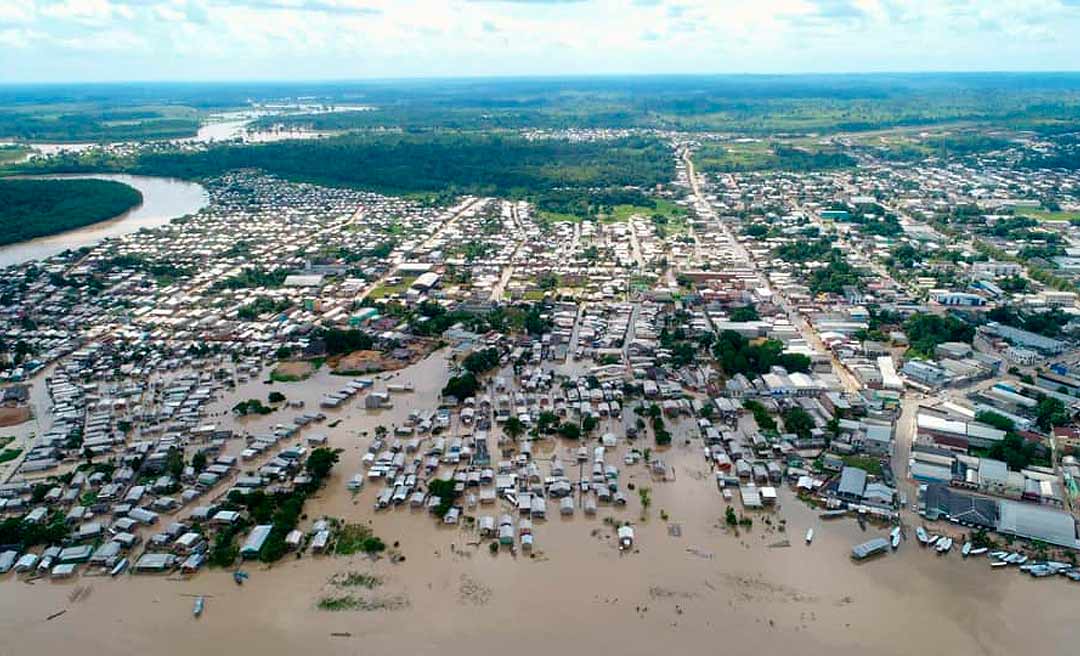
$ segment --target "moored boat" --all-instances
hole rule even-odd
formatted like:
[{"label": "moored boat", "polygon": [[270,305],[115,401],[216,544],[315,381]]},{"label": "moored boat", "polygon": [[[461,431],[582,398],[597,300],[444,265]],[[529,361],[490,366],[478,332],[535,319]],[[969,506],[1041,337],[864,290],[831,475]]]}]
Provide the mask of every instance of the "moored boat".
[{"label": "moored boat", "polygon": [[972,544],[969,542],[965,542],[962,548],[961,552],[963,557],[966,558],[969,556],[972,549]]},{"label": "moored boat", "polygon": [[892,549],[897,549],[900,543],[901,537],[901,531],[900,527],[894,527],[890,533],[890,537],[891,545]]},{"label": "moored boat", "polygon": [[193,610],[193,614],[196,618],[200,617],[204,609],[205,604],[205,600],[203,596],[197,596],[194,602]]},{"label": "moored boat", "polygon": [[117,562],[114,566],[110,571],[110,576],[114,577],[117,576],[126,570],[129,564],[128,558],[124,558]]},{"label": "moored boat", "polygon": [[852,558],[855,560],[862,560],[887,551],[889,547],[889,541],[884,538],[875,538],[852,548]]},{"label": "moored boat", "polygon": [[969,555],[974,556],[981,555],[987,552],[987,547],[980,547],[978,548],[974,548],[970,551]]},{"label": "moored boat", "polygon": [[916,535],[919,542],[924,545],[927,545],[929,540],[928,534],[924,528],[920,526],[916,528]]}]

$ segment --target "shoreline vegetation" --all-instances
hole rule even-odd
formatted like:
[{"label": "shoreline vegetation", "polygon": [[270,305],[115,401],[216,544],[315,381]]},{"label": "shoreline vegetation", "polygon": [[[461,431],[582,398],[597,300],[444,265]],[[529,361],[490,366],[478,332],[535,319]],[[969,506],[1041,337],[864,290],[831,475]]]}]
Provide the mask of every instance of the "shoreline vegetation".
[{"label": "shoreline vegetation", "polygon": [[87,179],[71,180],[57,179],[51,180],[0,179],[0,246],[65,232],[115,218],[140,205],[144,201],[141,192],[127,185],[115,181]]}]

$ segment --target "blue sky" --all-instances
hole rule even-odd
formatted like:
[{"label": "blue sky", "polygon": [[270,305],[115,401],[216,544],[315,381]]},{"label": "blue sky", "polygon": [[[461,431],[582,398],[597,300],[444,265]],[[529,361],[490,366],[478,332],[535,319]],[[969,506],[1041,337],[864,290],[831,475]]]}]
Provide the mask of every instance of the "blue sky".
[{"label": "blue sky", "polygon": [[1075,70],[1080,66],[1080,0],[0,0],[0,82],[276,79],[343,79],[493,75],[859,72],[892,71]]}]

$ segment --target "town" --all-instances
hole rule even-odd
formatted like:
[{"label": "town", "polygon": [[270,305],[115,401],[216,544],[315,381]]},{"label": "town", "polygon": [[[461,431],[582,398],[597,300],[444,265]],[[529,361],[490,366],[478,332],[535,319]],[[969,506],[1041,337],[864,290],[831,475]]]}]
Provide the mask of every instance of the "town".
[{"label": "town", "polygon": [[[244,561],[272,563],[290,553],[404,555],[380,539],[380,516],[397,513],[454,528],[491,553],[543,551],[548,524],[558,517],[613,527],[611,549],[649,552],[634,532],[651,515],[652,493],[702,461],[709,473],[694,482],[733,531],[773,519],[777,506],[806,505],[825,519],[847,518],[884,536],[851,547],[855,559],[896,548],[913,537],[940,553],[987,554],[993,566],[1014,564],[1033,576],[1060,574],[1075,581],[1080,443],[1076,276],[1080,259],[1075,171],[1013,167],[1022,153],[1055,147],[1021,134],[979,155],[910,161],[886,156],[899,147],[834,138],[819,145],[848,152],[858,167],[794,172],[725,171],[722,158],[763,145],[721,134],[646,133],[667,143],[675,178],[655,189],[628,189],[591,218],[542,210],[526,200],[465,195],[446,205],[283,179],[248,169],[207,179],[208,206],[181,220],[6,269],[2,285],[3,473],[0,572],[27,579],[229,568],[239,585],[247,578]],[[633,131],[527,132],[528,139],[603,142],[635,136]],[[932,141],[904,133],[908,148]]]}]

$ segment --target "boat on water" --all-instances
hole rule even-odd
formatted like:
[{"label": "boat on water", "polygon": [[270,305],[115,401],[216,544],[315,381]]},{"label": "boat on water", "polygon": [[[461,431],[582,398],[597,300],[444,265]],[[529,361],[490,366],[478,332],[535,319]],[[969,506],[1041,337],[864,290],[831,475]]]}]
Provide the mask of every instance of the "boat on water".
[{"label": "boat on water", "polygon": [[890,540],[892,549],[896,550],[899,546],[901,538],[901,532],[900,527],[894,527],[890,533]]},{"label": "boat on water", "polygon": [[840,510],[828,510],[821,513],[820,516],[823,519],[835,519],[847,516],[847,510]]},{"label": "boat on water", "polygon": [[811,528],[807,530],[805,537],[806,544],[811,544],[814,536],[814,530],[815,529]]},{"label": "boat on water", "polygon": [[973,548],[968,555],[975,556],[982,555],[989,550],[985,547],[981,547],[977,548]]},{"label": "boat on water", "polygon": [[969,556],[972,549],[972,544],[969,542],[965,542],[961,550],[962,555],[965,559]]},{"label": "boat on water", "polygon": [[947,554],[953,545],[953,540],[948,537],[942,537],[938,542],[936,548],[939,554]]},{"label": "boat on water", "polygon": [[1008,567],[1009,563],[1008,563],[1004,561],[996,561],[991,563],[991,567],[994,568],[1003,568]]},{"label": "boat on water", "polygon": [[117,576],[126,570],[129,564],[128,558],[124,558],[117,562],[110,571],[110,576],[114,577]]},{"label": "boat on water", "polygon": [[931,547],[936,545],[936,543],[940,540],[941,536],[935,535],[931,535],[928,539],[926,544]]},{"label": "boat on water", "polygon": [[194,602],[193,610],[193,614],[196,618],[200,617],[204,609],[205,604],[205,600],[203,596],[197,596]]},{"label": "boat on water", "polygon": [[929,537],[925,529],[921,526],[916,528],[916,535],[919,542],[924,545],[927,545],[929,541]]},{"label": "boat on water", "polygon": [[249,577],[247,573],[241,570],[234,571],[233,578],[237,585],[242,585],[245,580]]},{"label": "boat on water", "polygon": [[889,540],[879,537],[858,545],[852,548],[852,558],[855,560],[863,560],[885,552],[889,549]]}]

